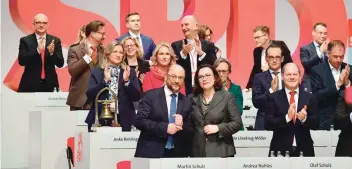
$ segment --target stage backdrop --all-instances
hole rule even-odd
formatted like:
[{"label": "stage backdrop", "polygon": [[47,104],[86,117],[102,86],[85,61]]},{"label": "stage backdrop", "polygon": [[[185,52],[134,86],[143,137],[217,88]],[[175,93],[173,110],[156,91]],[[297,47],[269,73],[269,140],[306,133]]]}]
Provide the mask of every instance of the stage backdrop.
[{"label": "stage backdrop", "polygon": [[[324,22],[328,24],[329,39],[341,39],[350,47],[344,60],[352,62],[352,0],[346,0],[208,0],[82,0],[1,0],[1,49],[1,79],[3,83],[1,89],[1,102],[2,117],[1,121],[2,137],[2,167],[8,168],[17,167],[26,167],[28,163],[28,121],[19,121],[22,117],[28,120],[28,111],[23,107],[30,106],[20,95],[15,93],[23,72],[23,67],[19,66],[17,59],[19,39],[33,32],[32,24],[34,14],[43,13],[49,17],[49,33],[60,37],[62,42],[64,57],[67,58],[67,49],[75,40],[79,27],[92,20],[98,19],[106,23],[107,38],[105,44],[110,42],[120,35],[126,32],[125,23],[125,15],[130,12],[137,12],[141,13],[142,32],[152,37],[156,43],[163,41],[172,42],[183,38],[179,22],[180,18],[185,15],[192,14],[196,16],[202,24],[207,24],[212,28],[214,33],[213,38],[217,45],[223,52],[223,56],[230,60],[233,66],[231,78],[234,82],[244,87],[247,82],[253,63],[253,54],[254,42],[252,29],[258,25],[268,25],[271,29],[273,39],[284,40],[291,51],[293,59],[296,63],[300,63],[299,54],[299,48],[311,42],[312,38],[311,34],[314,23],[319,22]],[[57,70],[62,91],[68,91],[70,77],[66,66]]]}]

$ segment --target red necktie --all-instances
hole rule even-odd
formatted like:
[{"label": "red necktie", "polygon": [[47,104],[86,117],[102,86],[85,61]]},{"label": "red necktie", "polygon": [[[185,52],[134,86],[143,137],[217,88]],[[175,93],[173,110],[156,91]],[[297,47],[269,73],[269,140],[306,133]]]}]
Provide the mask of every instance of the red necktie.
[{"label": "red necktie", "polygon": [[[44,63],[45,51],[45,47],[42,47],[44,48],[40,51],[42,63],[42,66],[41,79],[45,79],[45,70],[44,65],[45,61]],[[44,37],[41,37],[41,40],[44,41],[45,40]]]},{"label": "red necktie", "polygon": [[[290,93],[289,91],[290,97],[290,105],[294,103],[295,103],[294,95],[297,93],[295,91],[291,91]],[[296,112],[293,117],[293,122],[295,125],[296,117]]]},{"label": "red necktie", "polygon": [[93,51],[91,56],[94,64],[96,64],[97,60],[97,48],[93,46],[90,47]]}]

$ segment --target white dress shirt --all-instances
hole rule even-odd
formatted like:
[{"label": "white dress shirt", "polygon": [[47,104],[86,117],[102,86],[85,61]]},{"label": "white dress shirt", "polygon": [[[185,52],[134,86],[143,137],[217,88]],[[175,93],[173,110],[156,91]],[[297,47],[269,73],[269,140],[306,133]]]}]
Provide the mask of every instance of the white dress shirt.
[{"label": "white dress shirt", "polygon": [[266,49],[264,49],[262,50],[261,59],[261,66],[267,66],[268,68],[268,63],[266,61]]},{"label": "white dress shirt", "polygon": [[[35,33],[35,35],[37,40],[38,46],[39,44],[39,43],[41,39],[40,40],[41,36]],[[44,40],[43,38],[44,44],[44,48],[45,50],[46,42],[46,34],[43,36]],[[39,53],[40,55],[40,52],[37,47],[38,54]]]},{"label": "white dress shirt", "polygon": [[142,53],[143,51],[143,45],[142,40],[140,34],[141,33],[135,34],[133,32],[129,31],[130,36],[133,38],[137,39],[139,42]]},{"label": "white dress shirt", "polygon": [[313,41],[314,47],[315,45],[316,51],[317,53],[319,58],[322,59],[324,55],[325,54],[320,51],[320,46],[317,42]]},{"label": "white dress shirt", "polygon": [[330,63],[329,61],[329,66],[331,70],[333,77],[335,81],[336,89],[338,90],[341,88],[337,86],[337,83],[339,79],[341,72],[341,66],[337,69],[333,67]]},{"label": "white dress shirt", "polygon": [[[277,71],[275,72],[279,72],[277,76],[278,76],[278,82],[279,80],[278,89],[276,90],[281,90],[282,88],[282,79],[281,68]],[[274,71],[270,69],[269,70],[270,73],[271,75],[273,79],[275,76],[273,73]],[[272,88],[270,88],[269,91],[271,93],[273,93],[274,92]]]},{"label": "white dress shirt", "polygon": [[[194,79],[195,73],[197,69],[197,57],[199,61],[201,61],[205,58],[206,54],[204,51],[203,55],[198,58],[198,55],[196,51],[196,44],[194,40],[187,39],[187,44],[191,44],[193,46],[190,52],[189,52],[191,68],[192,76],[192,86],[194,86]],[[180,52],[180,55],[182,59],[186,59],[188,57],[186,56],[182,53],[182,49]]]}]

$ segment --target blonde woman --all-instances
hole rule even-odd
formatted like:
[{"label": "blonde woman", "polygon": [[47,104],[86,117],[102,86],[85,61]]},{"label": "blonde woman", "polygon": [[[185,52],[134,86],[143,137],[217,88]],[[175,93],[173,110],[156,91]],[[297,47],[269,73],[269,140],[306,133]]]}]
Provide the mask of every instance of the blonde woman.
[{"label": "blonde woman", "polygon": [[[136,72],[128,66],[123,62],[124,58],[124,53],[123,46],[120,42],[114,41],[105,48],[104,54],[104,58],[100,67],[95,68],[91,70],[91,74],[88,85],[88,89],[86,93],[88,100],[93,103],[85,122],[88,124],[88,131],[90,132],[91,127],[95,120],[95,98],[99,91],[105,87],[108,87],[118,95],[118,118],[123,131],[130,131],[135,119],[135,110],[133,105],[133,101],[138,101],[141,96],[141,89],[138,80],[136,76]],[[113,94],[107,91],[100,95],[100,100],[111,99],[113,98]],[[103,121],[100,121],[100,124],[107,126],[111,125],[112,121],[107,122]],[[98,114],[100,115],[101,111],[101,107],[100,106]]]},{"label": "blonde woman", "polygon": [[72,45],[69,47],[73,47],[80,44],[86,37],[85,33],[85,29],[86,25],[82,25],[84,26],[80,27],[79,32],[78,31],[76,42]]},{"label": "blonde woman", "polygon": [[142,83],[145,73],[149,71],[149,62],[142,59],[143,55],[143,52],[141,51],[141,47],[139,42],[135,39],[131,37],[127,37],[122,41],[123,47],[124,45],[125,60],[126,64],[131,68],[135,70],[137,73],[138,78],[140,79],[140,83]]},{"label": "blonde woman", "polygon": [[[150,60],[152,65],[149,72],[146,73],[143,80],[142,84],[143,88],[143,92],[156,88],[160,88],[164,85],[166,73],[170,66],[174,64],[176,64],[176,56],[172,48],[169,44],[165,42],[161,42],[161,43],[157,45]],[[183,94],[185,94],[185,91],[184,84],[179,91]]]}]

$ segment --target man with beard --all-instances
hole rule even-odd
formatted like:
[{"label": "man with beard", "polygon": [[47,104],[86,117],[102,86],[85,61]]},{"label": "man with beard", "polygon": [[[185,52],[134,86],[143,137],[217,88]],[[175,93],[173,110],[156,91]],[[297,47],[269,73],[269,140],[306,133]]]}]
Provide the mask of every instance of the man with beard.
[{"label": "man with beard", "polygon": [[183,83],[185,76],[185,71],[181,66],[176,64],[177,65],[172,65],[166,73],[164,86],[160,88],[149,90],[140,101],[139,108],[136,118],[135,127],[141,131],[138,141],[135,153],[135,157],[151,158],[174,157],[185,157],[189,156],[190,149],[189,145],[190,137],[190,131],[187,120],[190,113],[191,101],[181,93],[179,91]]},{"label": "man with beard", "polygon": [[177,63],[182,66],[185,70],[186,77],[185,81],[186,95],[192,94],[194,83],[194,76],[197,69],[201,64],[208,64],[212,65],[216,59],[216,49],[213,43],[205,40],[199,39],[198,34],[199,27],[199,23],[195,16],[191,15],[186,15],[188,16],[183,17],[181,21],[181,27],[185,37],[185,39],[179,40],[172,43],[171,45],[177,56]]},{"label": "man with beard", "polygon": [[68,66],[68,70],[71,76],[70,86],[69,93],[66,104],[70,106],[70,110],[90,110],[90,103],[87,103],[86,91],[88,87],[88,80],[90,76],[90,70],[100,65],[103,59],[103,49],[102,45],[103,41],[106,37],[104,23],[100,21],[92,21],[86,25],[86,29],[85,33],[86,37],[86,40],[80,44],[76,46],[69,48],[68,53],[68,57],[67,62]]}]

